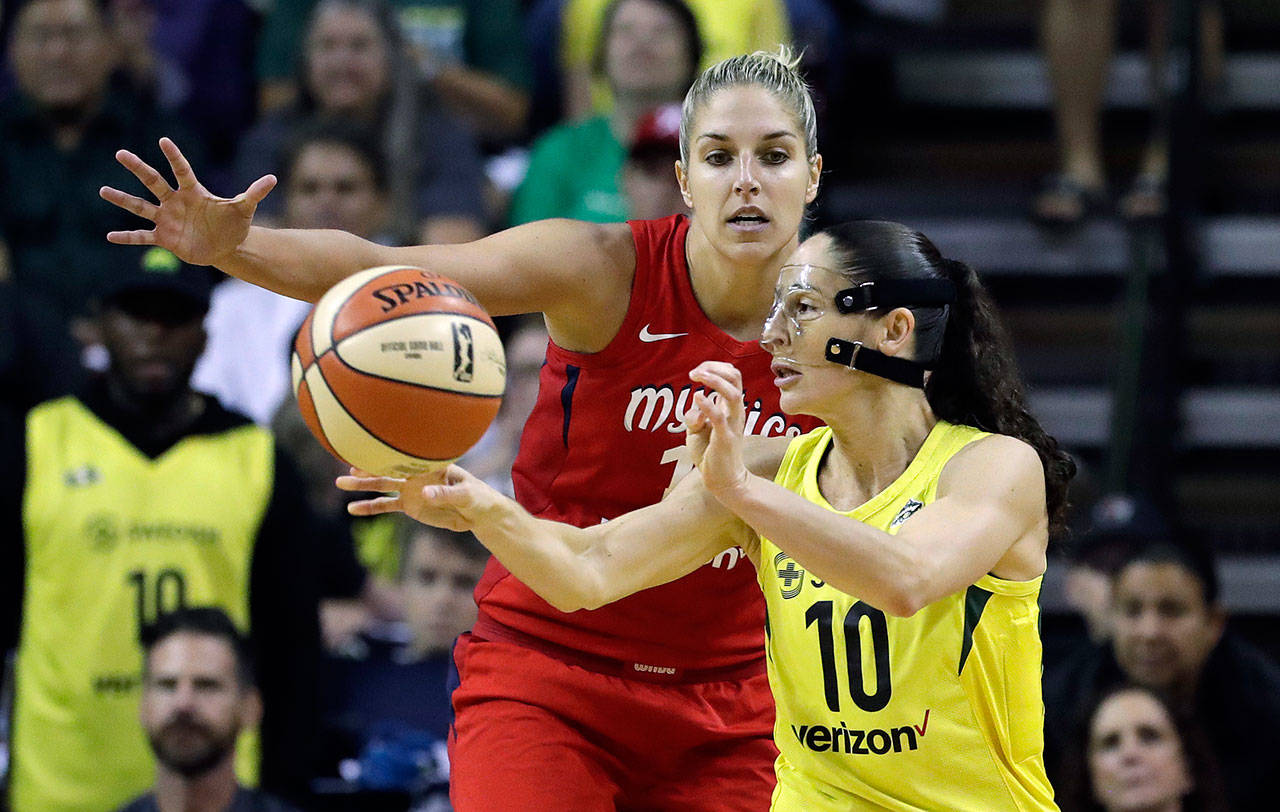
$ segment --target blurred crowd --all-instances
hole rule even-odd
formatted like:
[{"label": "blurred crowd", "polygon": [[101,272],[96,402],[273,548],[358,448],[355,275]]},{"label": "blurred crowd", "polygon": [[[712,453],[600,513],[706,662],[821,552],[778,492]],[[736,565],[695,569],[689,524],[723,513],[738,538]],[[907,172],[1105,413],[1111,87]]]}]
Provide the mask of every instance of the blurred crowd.
[{"label": "blurred crowd", "polygon": [[[233,196],[268,172],[280,179],[255,221],[283,228],[338,228],[387,245],[471,241],[510,225],[559,216],[602,222],[665,217],[685,210],[671,167],[678,157],[680,102],[698,70],[730,54],[796,44],[823,106],[839,103],[848,7],[835,0],[4,0],[0,119],[0,515],[5,526],[0,650],[11,651],[5,684],[8,802],[15,811],[200,808],[253,809],[447,809],[450,646],[476,618],[472,595],[487,556],[474,538],[386,518],[352,520],[332,479],[345,470],[307,432],[291,395],[289,348],[309,306],[147,248],[108,245],[104,234],[145,224],[98,198],[99,187],[129,182],[113,155],[123,147],[162,167],[158,138],[173,137],[215,194]],[[1046,641],[1047,760],[1064,809],[1264,809],[1280,794],[1280,667],[1230,631],[1210,554],[1134,499],[1103,500],[1074,545],[1069,591],[1083,618],[1079,634]],[[1084,79],[1064,79],[1059,126],[1064,166],[1034,205],[1045,220],[1077,221],[1103,193],[1093,97],[1078,98],[1109,58],[1105,19],[1050,5],[1047,53],[1067,64],[1073,35],[1090,43]],[[510,493],[510,466],[533,401],[548,338],[538,318],[502,319],[510,378],[496,422],[463,462],[477,475]],[[1136,215],[1157,214],[1163,204],[1162,145],[1156,140],[1131,191]],[[96,505],[68,510],[58,494],[102,485]],[[900,2],[899,14],[928,14],[935,4]]]}]

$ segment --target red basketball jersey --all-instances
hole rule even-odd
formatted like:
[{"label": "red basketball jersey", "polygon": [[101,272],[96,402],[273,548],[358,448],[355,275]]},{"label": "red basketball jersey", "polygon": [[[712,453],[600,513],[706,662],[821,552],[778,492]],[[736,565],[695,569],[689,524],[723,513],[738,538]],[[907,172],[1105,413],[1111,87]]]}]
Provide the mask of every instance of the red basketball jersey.
[{"label": "red basketball jersey", "polygon": [[[748,434],[796,436],[820,424],[808,417],[789,417],[780,411],[768,354],[755,342],[741,342],[720,330],[702,311],[693,294],[685,253],[688,219],[679,215],[656,221],[630,221],[636,248],[636,270],[627,314],[616,336],[604,350],[589,354],[569,352],[549,342],[537,400],[523,434],[513,473],[516,498],[533,515],[588,527],[660,500],[677,472],[688,472],[682,418],[690,407],[694,388],[687,373],[703,360],[734,362],[744,375]],[[596,610],[566,614],[555,610],[492,558],[476,592],[481,614],[479,635],[491,621],[559,646],[642,666],[639,670],[720,668],[741,665],[763,657],[764,605],[751,564],[734,547],[678,581],[645,591]]]}]

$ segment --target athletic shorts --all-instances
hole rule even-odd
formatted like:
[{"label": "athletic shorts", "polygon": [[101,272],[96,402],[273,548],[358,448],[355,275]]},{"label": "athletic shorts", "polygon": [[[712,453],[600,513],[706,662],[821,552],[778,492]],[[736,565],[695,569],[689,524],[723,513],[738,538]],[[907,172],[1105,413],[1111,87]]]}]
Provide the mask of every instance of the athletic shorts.
[{"label": "athletic shorts", "polygon": [[461,682],[453,694],[454,724],[450,734],[450,793],[455,812],[612,812],[676,810],[683,812],[762,812],[768,809],[774,785],[773,703],[765,673],[733,681],[658,684],[599,673],[517,644],[477,639],[468,634],[459,638],[454,655]]}]

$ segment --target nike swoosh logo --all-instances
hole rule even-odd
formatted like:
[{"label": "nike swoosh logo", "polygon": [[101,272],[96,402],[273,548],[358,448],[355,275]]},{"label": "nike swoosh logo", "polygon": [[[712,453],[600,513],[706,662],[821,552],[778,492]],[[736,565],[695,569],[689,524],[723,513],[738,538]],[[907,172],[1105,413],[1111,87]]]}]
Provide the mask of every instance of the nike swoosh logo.
[{"label": "nike swoosh logo", "polygon": [[650,343],[688,335],[688,332],[674,333],[651,333],[649,329],[650,325],[646,324],[639,333],[639,337],[642,342]]}]

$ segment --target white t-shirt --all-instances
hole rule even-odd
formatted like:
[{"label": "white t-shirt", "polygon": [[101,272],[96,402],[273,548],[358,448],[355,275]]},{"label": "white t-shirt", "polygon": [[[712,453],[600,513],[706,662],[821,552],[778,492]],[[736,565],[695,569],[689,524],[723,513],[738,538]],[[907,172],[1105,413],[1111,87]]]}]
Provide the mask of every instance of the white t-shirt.
[{"label": "white t-shirt", "polygon": [[192,388],[216,396],[225,407],[241,412],[260,424],[268,425],[291,389],[290,357],[294,335],[310,310],[310,303],[283,296],[232,277],[217,285],[213,292],[210,308],[204,324],[209,338],[205,351],[197,363],[192,380]]}]

